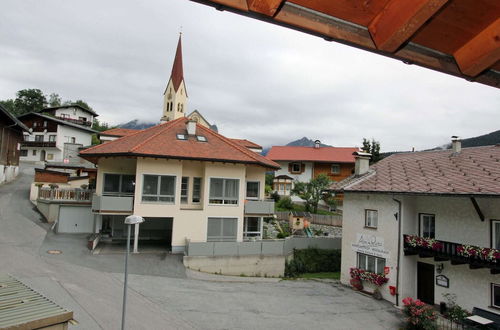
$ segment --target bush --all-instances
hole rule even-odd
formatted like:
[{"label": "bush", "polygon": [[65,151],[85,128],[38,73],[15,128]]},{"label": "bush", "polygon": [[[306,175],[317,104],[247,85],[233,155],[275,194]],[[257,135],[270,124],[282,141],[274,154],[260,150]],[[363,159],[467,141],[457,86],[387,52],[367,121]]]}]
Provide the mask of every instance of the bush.
[{"label": "bush", "polygon": [[410,330],[437,330],[436,318],[437,320],[437,312],[433,308],[433,307],[426,304],[418,299],[414,300],[408,297],[403,300],[404,307],[403,312],[408,316],[406,320],[407,322],[405,329]]},{"label": "bush", "polygon": [[272,198],[275,202],[279,202],[280,198],[280,196],[277,191],[274,191],[271,195],[271,200]]},{"label": "bush", "polygon": [[276,204],[277,208],[281,209],[292,210],[293,210],[294,206],[291,197],[287,196],[283,196]]},{"label": "bush", "polygon": [[341,250],[330,250],[309,248],[302,250],[294,250],[293,259],[285,263],[285,277],[295,277],[303,273],[335,272],[340,272]]}]

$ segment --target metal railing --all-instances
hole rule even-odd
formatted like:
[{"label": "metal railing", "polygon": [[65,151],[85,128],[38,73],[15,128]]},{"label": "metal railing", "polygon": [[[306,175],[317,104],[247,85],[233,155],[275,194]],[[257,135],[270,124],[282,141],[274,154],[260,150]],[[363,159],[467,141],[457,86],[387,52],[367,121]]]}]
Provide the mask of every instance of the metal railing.
[{"label": "metal railing", "polygon": [[91,202],[91,198],[94,190],[82,189],[64,189],[55,188],[57,189],[45,188],[40,188],[38,199],[42,200],[51,201],[63,201],[86,202]]},{"label": "metal railing", "polygon": [[[308,220],[313,224],[342,227],[342,215],[327,215],[311,214],[312,217]],[[278,219],[283,220],[288,220],[289,218],[289,212],[287,211],[285,212],[275,212]]]},{"label": "metal railing", "polygon": [[91,121],[76,119],[64,117],[58,116],[56,116],[56,118],[62,120],[73,123],[80,125],[87,126],[92,126],[92,122]]},{"label": "metal railing", "polygon": [[21,144],[22,146],[29,147],[56,147],[56,141],[22,141]]}]

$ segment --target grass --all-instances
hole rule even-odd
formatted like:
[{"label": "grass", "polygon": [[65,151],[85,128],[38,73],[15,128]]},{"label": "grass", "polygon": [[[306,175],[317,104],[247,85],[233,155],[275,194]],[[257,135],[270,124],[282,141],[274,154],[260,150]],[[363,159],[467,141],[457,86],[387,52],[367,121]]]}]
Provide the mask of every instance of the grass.
[{"label": "grass", "polygon": [[339,280],[340,278],[340,272],[320,272],[318,273],[304,273],[299,275],[299,278],[308,279],[330,279]]},{"label": "grass", "polygon": [[[316,214],[325,215],[336,215],[339,213],[331,212],[326,210],[318,209]],[[306,211],[305,210],[305,206],[304,205],[300,205],[294,204],[293,207],[293,211],[302,212]],[[282,208],[276,207],[276,210],[274,211],[281,212],[286,212],[290,211],[290,210]]]}]

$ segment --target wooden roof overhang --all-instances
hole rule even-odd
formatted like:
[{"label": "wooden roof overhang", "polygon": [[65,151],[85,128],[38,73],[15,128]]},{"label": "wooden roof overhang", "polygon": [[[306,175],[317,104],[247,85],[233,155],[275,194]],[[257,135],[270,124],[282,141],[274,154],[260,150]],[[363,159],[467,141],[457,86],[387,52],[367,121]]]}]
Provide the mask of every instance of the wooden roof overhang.
[{"label": "wooden roof overhang", "polygon": [[218,10],[225,10],[307,33],[323,38],[328,41],[334,41],[400,60],[407,64],[414,64],[483,84],[500,88],[500,0],[290,0],[190,0],[214,7]]}]

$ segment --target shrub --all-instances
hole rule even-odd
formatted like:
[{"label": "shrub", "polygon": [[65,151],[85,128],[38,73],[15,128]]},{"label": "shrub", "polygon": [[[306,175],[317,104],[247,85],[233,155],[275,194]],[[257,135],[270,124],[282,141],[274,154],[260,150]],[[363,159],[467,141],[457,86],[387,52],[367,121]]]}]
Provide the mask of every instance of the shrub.
[{"label": "shrub", "polygon": [[405,329],[410,330],[437,330],[436,318],[437,320],[437,312],[433,308],[433,307],[426,304],[418,299],[414,300],[408,296],[407,298],[403,299],[404,308],[403,311],[407,316]]},{"label": "shrub", "polygon": [[272,198],[275,202],[279,202],[280,198],[280,196],[277,191],[274,191],[271,195],[271,200]]},{"label": "shrub", "polygon": [[277,202],[276,206],[281,209],[292,210],[293,210],[294,206],[292,201],[290,197],[288,196],[284,196]]},{"label": "shrub", "polygon": [[341,250],[330,250],[309,248],[302,250],[294,250],[293,259],[286,263],[285,268],[285,277],[295,277],[302,273],[336,272],[340,272]]}]

